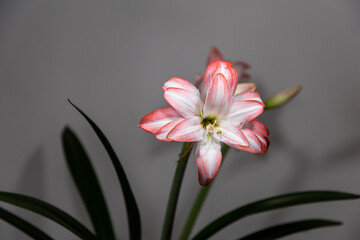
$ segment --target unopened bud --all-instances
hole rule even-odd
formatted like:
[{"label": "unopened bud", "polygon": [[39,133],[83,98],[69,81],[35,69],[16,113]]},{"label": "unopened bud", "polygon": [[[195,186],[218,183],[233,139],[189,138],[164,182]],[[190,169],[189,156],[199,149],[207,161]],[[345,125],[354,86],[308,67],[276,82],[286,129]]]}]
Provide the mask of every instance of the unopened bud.
[{"label": "unopened bud", "polygon": [[269,99],[264,102],[265,106],[265,109],[271,109],[279,107],[285,104],[295,97],[301,90],[302,88],[301,86],[297,86],[295,87],[294,87],[283,90],[271,97]]}]

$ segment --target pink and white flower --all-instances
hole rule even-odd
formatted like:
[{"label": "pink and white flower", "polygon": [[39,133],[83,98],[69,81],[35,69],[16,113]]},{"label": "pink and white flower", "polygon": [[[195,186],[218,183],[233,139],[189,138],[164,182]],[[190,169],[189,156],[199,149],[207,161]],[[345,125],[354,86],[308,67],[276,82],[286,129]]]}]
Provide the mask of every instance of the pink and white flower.
[{"label": "pink and white flower", "polygon": [[196,152],[196,161],[198,169],[199,181],[201,185],[208,185],[216,175],[219,169],[222,157],[221,152],[221,142],[222,142],[234,148],[256,154],[266,153],[269,145],[269,132],[266,126],[255,118],[263,112],[264,105],[258,92],[254,91],[249,91],[250,87],[237,90],[238,82],[238,72],[232,67],[232,63],[218,60],[213,60],[209,65],[205,73],[201,91],[189,82],[183,79],[175,77],[170,78],[163,86],[164,93],[164,97],[171,106],[158,109],[142,118],[139,125],[143,129],[151,133],[155,134],[156,138],[162,141],[191,142],[198,142]]}]

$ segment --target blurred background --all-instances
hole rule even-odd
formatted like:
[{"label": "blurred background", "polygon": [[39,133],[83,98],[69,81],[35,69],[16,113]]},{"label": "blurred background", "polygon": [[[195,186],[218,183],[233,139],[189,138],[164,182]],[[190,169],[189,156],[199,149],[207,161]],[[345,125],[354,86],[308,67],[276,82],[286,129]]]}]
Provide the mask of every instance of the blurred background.
[{"label": "blurred background", "polygon": [[[193,235],[208,223],[233,208],[260,199],[280,194],[304,190],[326,189],[360,193],[360,94],[360,0],[309,0],[297,1],[293,0],[169,1],[58,1],[0,0],[0,190],[31,195],[49,202],[65,210],[90,227],[89,221],[65,164],[60,139],[61,130],[68,125],[78,134],[90,155],[104,190],[118,238],[127,239],[127,224],[123,198],[109,158],[92,130],[85,121],[67,102],[68,97],[97,122],[112,143],[127,173],[141,212],[144,239],[159,239],[168,196],[181,144],[160,142],[152,135],[138,128],[138,122],[144,115],[167,104],[163,98],[161,85],[173,75],[192,81],[192,74],[205,72],[205,60],[211,46],[217,46],[228,60],[244,60],[252,65],[250,73],[264,100],[281,89],[302,84],[303,90],[292,102],[280,109],[265,112],[259,119],[269,126],[271,143],[268,154],[261,156],[231,150],[218,175],[194,229]],[[235,239],[261,228],[288,221],[306,218],[325,218],[343,221],[344,226],[317,230],[288,237],[293,240],[308,239],[359,239],[360,201],[349,201],[309,205],[266,213],[250,217],[231,225],[215,235],[211,239]],[[178,237],[199,188],[195,161],[193,153],[189,161],[179,201],[173,236]],[[68,231],[49,221],[5,204],[1,205],[29,220],[57,239],[75,239]],[[28,239],[26,235],[0,220],[0,239]]]}]

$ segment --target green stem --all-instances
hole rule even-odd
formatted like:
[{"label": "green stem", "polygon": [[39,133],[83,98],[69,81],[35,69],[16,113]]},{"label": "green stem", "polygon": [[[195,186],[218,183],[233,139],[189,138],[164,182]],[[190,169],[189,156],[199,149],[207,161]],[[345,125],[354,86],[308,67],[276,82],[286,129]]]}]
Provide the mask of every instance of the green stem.
[{"label": "green stem", "polygon": [[[199,213],[208,193],[211,188],[212,184],[212,183],[209,185],[201,188],[194,203],[190,213],[188,217],[179,240],[184,240],[188,239],[189,236],[196,220]],[[229,146],[225,145],[223,145],[222,150],[222,157],[223,161],[225,157],[226,156],[229,149]]]},{"label": "green stem", "polygon": [[176,207],[181,186],[188,159],[192,149],[193,143],[184,143],[182,149],[175,173],[167,207],[165,218],[163,225],[161,240],[167,240],[171,239],[172,228],[173,226]]}]

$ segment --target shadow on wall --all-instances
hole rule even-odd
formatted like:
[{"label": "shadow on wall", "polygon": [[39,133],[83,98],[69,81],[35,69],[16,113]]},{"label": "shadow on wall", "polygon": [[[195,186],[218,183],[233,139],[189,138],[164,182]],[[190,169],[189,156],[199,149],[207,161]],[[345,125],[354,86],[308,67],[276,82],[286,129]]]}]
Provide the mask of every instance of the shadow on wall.
[{"label": "shadow on wall", "polygon": [[[38,146],[30,155],[26,161],[20,174],[20,177],[15,186],[12,192],[30,196],[42,200],[46,202],[45,175],[45,160],[43,147]],[[91,225],[85,209],[82,204],[80,197],[75,187],[70,174],[68,174],[68,185],[71,196],[65,196],[71,198],[75,207],[76,214],[74,214],[78,220],[87,226]],[[51,221],[34,213],[6,204],[4,207],[22,218],[23,218],[32,223],[41,229],[50,234],[46,229],[46,223]],[[15,228],[14,228],[9,225],[10,230],[9,233],[9,239],[28,239],[24,233]]]},{"label": "shadow on wall", "polygon": [[[45,177],[44,156],[44,152],[42,146],[38,146],[30,155],[28,159],[26,160],[22,170],[18,181],[16,184],[14,192],[19,193],[26,195],[33,196],[39,199],[44,199],[45,191],[45,183],[44,185]],[[33,213],[27,211],[19,210],[19,208],[14,208],[16,209],[14,212],[15,214],[23,217],[29,221],[34,223],[42,229],[44,228],[45,219]],[[9,235],[10,239],[24,239],[25,235],[16,228],[12,228],[12,233]]]},{"label": "shadow on wall", "polygon": [[[327,151],[323,152],[322,156],[315,159],[306,151],[299,146],[292,145],[287,142],[284,134],[282,134],[278,119],[281,115],[282,111],[287,109],[276,109],[280,114],[265,114],[264,121],[273,132],[278,134],[271,137],[272,142],[281,147],[281,151],[284,151],[292,163],[292,172],[291,177],[286,180],[280,191],[285,193],[292,189],[292,193],[302,188],[303,184],[310,175],[314,175],[316,173],[323,173],[335,168],[340,168],[346,165],[354,163],[354,161],[360,161],[360,136],[349,139],[331,148]],[[286,218],[286,211],[275,211],[264,221],[264,225],[268,226],[274,222]],[[352,239],[359,239],[359,234],[357,232]]]}]

